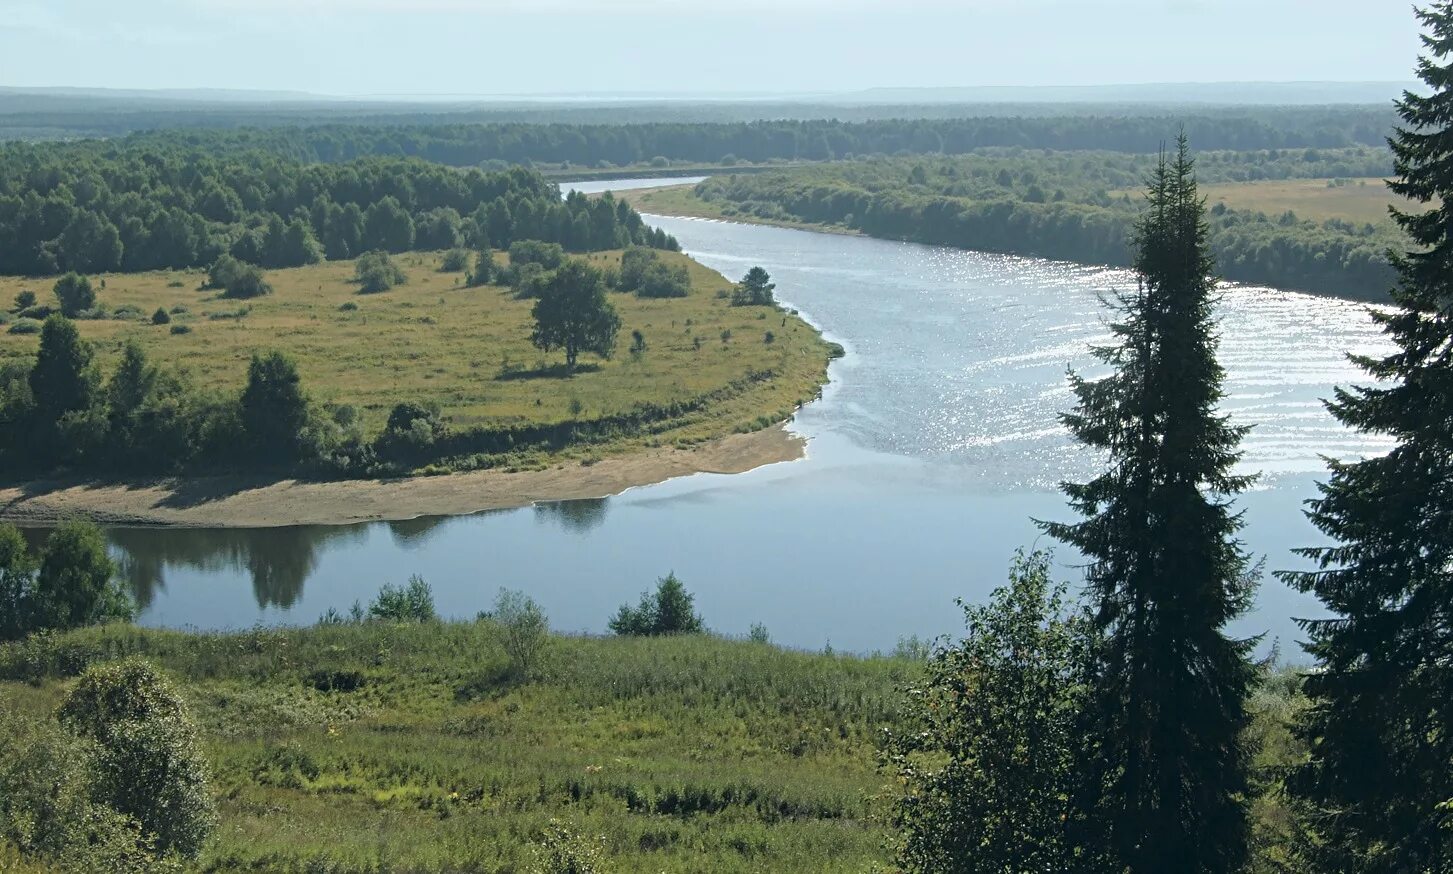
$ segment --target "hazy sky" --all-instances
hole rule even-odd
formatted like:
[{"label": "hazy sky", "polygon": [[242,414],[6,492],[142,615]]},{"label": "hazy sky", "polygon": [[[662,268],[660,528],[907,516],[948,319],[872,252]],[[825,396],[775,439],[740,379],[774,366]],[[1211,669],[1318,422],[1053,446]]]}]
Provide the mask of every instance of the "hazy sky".
[{"label": "hazy sky", "polygon": [[280,89],[335,94],[480,94],[599,91],[818,91],[890,86],[1097,84],[1206,81],[1409,80],[1418,46],[1411,4],[1402,0],[0,0],[0,85]]}]

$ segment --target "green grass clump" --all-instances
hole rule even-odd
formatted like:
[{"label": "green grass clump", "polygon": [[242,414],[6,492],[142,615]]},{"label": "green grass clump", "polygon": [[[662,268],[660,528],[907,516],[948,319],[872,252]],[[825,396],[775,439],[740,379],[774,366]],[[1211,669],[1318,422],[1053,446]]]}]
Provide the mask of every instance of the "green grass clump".
[{"label": "green grass clump", "polygon": [[877,811],[885,780],[876,767],[875,738],[896,719],[899,689],[918,675],[920,663],[911,659],[835,657],[695,634],[649,639],[554,637],[528,683],[511,669],[504,625],[485,619],[470,623],[372,621],[224,634],[195,634],[112,625],[0,647],[0,708],[41,716],[50,713],[85,666],[139,655],[169,675],[195,715],[217,790],[221,826],[197,864],[199,870],[525,871],[568,832],[603,857],[608,871],[861,871],[888,861]]}]

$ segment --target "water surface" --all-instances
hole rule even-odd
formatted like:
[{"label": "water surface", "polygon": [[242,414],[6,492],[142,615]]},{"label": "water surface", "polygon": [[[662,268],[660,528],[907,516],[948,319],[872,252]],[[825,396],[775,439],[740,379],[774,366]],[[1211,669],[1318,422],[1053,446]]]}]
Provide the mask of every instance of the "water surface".
[{"label": "water surface", "polygon": [[[653,217],[697,259],[734,279],[760,263],[778,282],[778,295],[848,349],[821,401],[805,408],[791,427],[809,439],[808,459],[735,476],[698,475],[597,500],[413,522],[247,531],[115,530],[108,533],[143,603],[144,624],[205,628],[311,622],[329,607],[343,608],[417,572],[432,584],[441,613],[465,617],[487,608],[500,586],[524,590],[542,604],[556,629],[600,632],[613,610],[672,569],[686,582],[711,628],[736,635],[761,621],[778,642],[809,648],[890,649],[902,635],[932,636],[962,628],[954,599],[977,600],[1001,582],[1016,547],[1053,545],[1038,534],[1032,518],[1069,519],[1055,484],[1092,474],[1098,460],[1071,443],[1055,417],[1073,403],[1064,378],[1067,367],[1094,369],[1086,348],[1107,337],[1098,296],[1129,281],[1121,271],[903,243],[703,220]],[[1320,455],[1350,458],[1386,451],[1386,442],[1343,430],[1320,407],[1333,385],[1360,380],[1344,353],[1380,351],[1384,344],[1360,304],[1301,294],[1230,287],[1219,308],[1229,414],[1253,427],[1242,466],[1263,476],[1255,491],[1245,496],[1247,546],[1266,558],[1268,570],[1298,566],[1288,549],[1319,541],[1299,512],[1323,469]],[[1269,579],[1237,631],[1292,642],[1299,637],[1292,617],[1319,615],[1316,602]],[[1072,582],[1080,577],[1068,550],[1059,549],[1059,573]],[[634,179],[570,185],[585,190],[634,188]]]}]

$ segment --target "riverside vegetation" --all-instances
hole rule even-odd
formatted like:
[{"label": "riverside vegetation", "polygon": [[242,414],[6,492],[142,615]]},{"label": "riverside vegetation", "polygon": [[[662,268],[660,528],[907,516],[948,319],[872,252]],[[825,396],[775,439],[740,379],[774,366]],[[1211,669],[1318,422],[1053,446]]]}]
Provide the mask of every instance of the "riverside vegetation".
[{"label": "riverside vegetation", "polygon": [[[1394,215],[1411,248],[1390,260],[1399,282],[1376,319],[1397,351],[1355,359],[1379,384],[1338,390],[1328,407],[1343,424],[1395,438],[1386,456],[1336,463],[1307,514],[1331,544],[1301,551],[1315,567],[1283,577],[1320,600],[1332,616],[1304,621],[1315,669],[1283,674],[1251,660],[1253,640],[1230,637],[1226,626],[1248,608],[1258,566],[1242,547],[1236,499],[1255,479],[1236,472],[1243,430],[1222,416],[1212,237],[1185,136],[1153,165],[1130,243],[1136,284],[1106,299],[1113,318],[1096,379],[1070,374],[1075,403],[1062,424],[1107,462],[1094,478],[1062,487],[1078,522],[1041,526],[1087,561],[1079,602],[1050,580],[1043,553],[1023,554],[986,605],[965,607],[966,637],[881,658],[783,652],[757,627],[747,642],[707,636],[684,583],[672,574],[610,621],[614,638],[549,637],[544,614],[522,594],[505,592],[472,622],[439,622],[427,583],[417,579],[310,627],[211,635],[140,629],[110,619],[124,609],[96,530],[76,525],[52,535],[38,564],[0,527],[0,592],[23,620],[0,650],[0,862],[25,869],[356,871],[871,870],[989,874],[1022,869],[1099,874],[1326,872],[1440,874],[1453,868],[1453,635],[1449,622],[1453,459],[1446,428],[1452,402],[1453,216],[1439,206],[1453,196],[1453,1],[1420,9],[1425,55],[1417,69],[1429,93],[1405,95],[1393,145],[1396,193],[1420,205]],[[740,304],[772,289],[764,274],[742,284]]]},{"label": "riverside vegetation", "polygon": [[[236,301],[225,288],[202,291],[219,278],[188,270],[104,275],[90,282],[95,306],[75,321],[46,322],[45,331],[0,333],[0,455],[10,476],[62,467],[84,473],[162,473],[261,469],[325,476],[367,475],[421,469],[532,468],[560,455],[584,460],[635,447],[693,443],[782,421],[818,391],[832,350],[806,322],[766,300],[755,306],[733,306],[731,282],[677,253],[643,248],[586,254],[571,261],[559,246],[522,240],[499,254],[413,253],[266,271],[267,294]],[[559,269],[576,262],[575,279],[596,283],[620,327],[594,346],[608,356],[575,363],[534,344],[536,298]],[[2,299],[49,298],[48,282],[0,278]],[[64,392],[34,392],[36,377],[68,386]],[[379,270],[389,275],[386,290],[366,293]],[[442,271],[449,260],[470,270]]]},{"label": "riverside vegetation", "polygon": [[[1037,152],[1001,148],[958,157],[880,157],[746,175],[718,174],[689,189],[635,192],[627,198],[639,208],[659,212],[853,231],[886,238],[1116,266],[1131,265],[1133,224],[1142,204],[1134,188],[1154,164],[1154,156],[1111,152]],[[1353,148],[1205,152],[1197,160],[1212,197],[1210,244],[1224,278],[1282,288],[1383,300],[1395,277],[1386,252],[1398,244],[1399,234],[1386,212],[1389,206],[1411,207],[1405,199],[1388,195],[1383,180],[1392,170],[1392,155],[1385,148]],[[1306,180],[1293,200],[1279,203],[1267,181]]]}]

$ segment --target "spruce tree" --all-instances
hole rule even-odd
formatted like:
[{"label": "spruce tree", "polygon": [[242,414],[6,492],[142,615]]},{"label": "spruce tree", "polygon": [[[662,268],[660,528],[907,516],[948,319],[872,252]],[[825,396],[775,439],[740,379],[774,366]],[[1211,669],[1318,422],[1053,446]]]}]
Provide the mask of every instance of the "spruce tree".
[{"label": "spruce tree", "polygon": [[1391,141],[1398,180],[1389,184],[1395,193],[1438,208],[1425,212],[1394,212],[1417,250],[1393,257],[1400,281],[1393,293],[1395,309],[1372,314],[1397,349],[1385,357],[1354,356],[1353,360],[1380,384],[1337,390],[1328,407],[1339,421],[1362,432],[1393,436],[1397,445],[1387,456],[1336,464],[1308,516],[1335,543],[1299,552],[1316,560],[1316,571],[1284,574],[1293,585],[1316,594],[1336,618],[1303,622],[1320,669],[1307,677],[1305,687],[1312,703],[1298,728],[1311,747],[1311,759],[1288,778],[1289,789],[1309,806],[1314,837],[1307,848],[1317,868],[1346,871],[1428,872],[1453,870],[1453,652],[1453,350],[1453,124],[1453,4],[1445,0],[1417,13],[1427,31],[1418,72],[1430,95],[1405,94],[1397,106],[1404,123]]},{"label": "spruce tree", "polygon": [[1238,871],[1247,858],[1248,755],[1239,736],[1247,722],[1246,699],[1255,674],[1248,655],[1253,642],[1229,639],[1223,627],[1250,604],[1254,575],[1236,537],[1242,521],[1230,498],[1247,487],[1250,478],[1233,473],[1244,431],[1216,412],[1223,392],[1212,313],[1215,285],[1202,200],[1198,194],[1187,142],[1183,134],[1173,161],[1163,155],[1149,182],[1146,213],[1137,225],[1136,287],[1107,301],[1117,314],[1113,344],[1094,352],[1113,372],[1094,382],[1071,374],[1078,405],[1062,419],[1080,442],[1109,455],[1106,472],[1089,482],[1063,486],[1072,506],[1084,519],[1074,524],[1041,523],[1051,535],[1076,547],[1088,560],[1086,575],[1099,648],[1088,683],[1079,821],[1071,824],[1088,855],[1104,854],[1109,869],[1143,874]]}]

